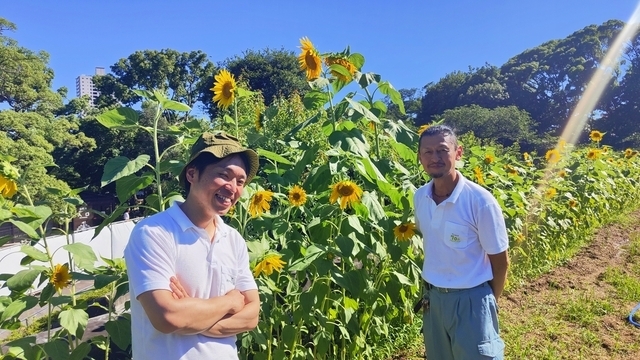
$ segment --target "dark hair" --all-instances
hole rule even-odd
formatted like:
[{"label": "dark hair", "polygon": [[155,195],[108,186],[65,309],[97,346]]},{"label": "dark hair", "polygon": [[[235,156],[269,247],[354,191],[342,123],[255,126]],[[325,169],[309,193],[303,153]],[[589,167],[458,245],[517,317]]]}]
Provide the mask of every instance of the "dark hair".
[{"label": "dark hair", "polygon": [[[188,168],[195,168],[199,175],[203,173],[208,166],[219,162],[223,159],[218,158],[212,154],[208,152],[204,152],[199,155],[186,166],[188,170]],[[248,156],[244,153],[232,154],[235,155],[239,155],[243,163],[246,170],[250,168],[250,162]],[[188,182],[185,175],[184,183],[184,187],[186,196],[189,194],[191,185],[189,181]]]},{"label": "dark hair", "polygon": [[422,138],[429,136],[433,136],[437,135],[448,136],[452,137],[453,143],[457,148],[458,144],[457,137],[453,128],[447,125],[441,124],[435,125],[430,127],[423,131],[421,135],[418,144],[419,148],[421,143]]}]

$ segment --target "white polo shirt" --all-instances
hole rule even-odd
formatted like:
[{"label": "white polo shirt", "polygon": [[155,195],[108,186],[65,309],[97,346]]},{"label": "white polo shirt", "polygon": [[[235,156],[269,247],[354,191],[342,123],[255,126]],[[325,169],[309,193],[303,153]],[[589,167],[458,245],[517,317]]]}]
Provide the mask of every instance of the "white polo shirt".
[{"label": "white polo shirt", "polygon": [[216,217],[216,231],[212,242],[205,230],[194,225],[176,203],[167,210],[142,220],[134,227],[124,253],[128,273],[131,298],[132,344],[133,356],[136,360],[177,359],[238,359],[235,336],[224,338],[212,338],[200,335],[163,334],[154,328],[137,298],[141,294],[151,290],[164,289],[170,291],[170,277],[175,275],[191,297],[206,299],[223,295],[234,288],[243,291],[258,289],[249,267],[248,251],[244,240],[238,232],[224,223],[220,217]]},{"label": "white polo shirt", "polygon": [[424,280],[438,287],[463,289],[472,288],[494,278],[488,254],[498,254],[508,249],[508,240],[504,218],[500,206],[490,192],[465,178],[458,172],[458,183],[449,197],[437,206],[432,197],[433,180],[419,188],[414,194],[415,216],[416,223],[422,234],[425,255],[422,273]]}]

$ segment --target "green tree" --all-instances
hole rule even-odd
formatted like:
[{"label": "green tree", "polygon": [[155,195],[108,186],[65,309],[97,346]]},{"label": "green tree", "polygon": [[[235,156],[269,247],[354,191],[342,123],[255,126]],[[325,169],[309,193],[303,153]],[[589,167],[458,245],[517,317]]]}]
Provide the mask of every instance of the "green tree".
[{"label": "green tree", "polygon": [[422,103],[422,93],[420,89],[414,88],[409,89],[399,89],[398,91],[401,95],[405,110],[405,114],[401,113],[399,106],[393,103],[389,97],[385,97],[384,101],[387,107],[387,112],[386,116],[390,119],[395,120],[403,120],[410,119],[415,120],[421,111]]},{"label": "green tree", "polygon": [[125,58],[120,59],[117,63],[110,67],[112,73],[102,76],[95,76],[93,80],[96,88],[101,94],[96,101],[99,108],[112,107],[119,103],[129,106],[141,102],[142,98],[132,91],[136,89],[145,90],[157,89],[166,93],[169,99],[187,104],[192,108],[199,102],[210,98],[215,66],[202,51],[180,52],[170,49],[137,51]]},{"label": "green tree", "polygon": [[269,48],[260,51],[248,50],[240,56],[236,56],[224,61],[223,65],[240,80],[246,82],[249,88],[253,90],[262,92],[265,101],[269,104],[278,97],[282,97],[286,98],[295,93],[304,96],[308,88],[304,72],[300,68],[296,55],[291,51],[282,49],[278,50],[268,49]]},{"label": "green tree", "polygon": [[441,117],[445,123],[449,124],[455,127],[461,135],[470,131],[477,137],[481,139],[491,139],[502,145],[507,147],[517,144],[527,152],[539,144],[538,137],[534,131],[535,123],[527,113],[513,106],[490,109],[484,108],[477,105],[470,105],[444,111]]},{"label": "green tree", "polygon": [[0,18],[0,103],[5,103],[16,112],[24,112],[33,111],[45,115],[49,115],[62,106],[62,98],[66,93],[66,89],[62,88],[54,92],[51,87],[54,74],[52,69],[47,66],[49,57],[45,51],[35,52],[18,45],[16,41],[5,35],[6,31],[13,31],[17,29],[16,25],[3,18]]}]

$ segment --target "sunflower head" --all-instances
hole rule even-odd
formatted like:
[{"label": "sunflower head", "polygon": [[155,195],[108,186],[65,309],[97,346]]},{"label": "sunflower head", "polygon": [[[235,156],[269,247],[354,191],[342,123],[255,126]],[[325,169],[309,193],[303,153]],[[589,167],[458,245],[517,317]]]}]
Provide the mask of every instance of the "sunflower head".
[{"label": "sunflower head", "polygon": [[307,199],[307,196],[305,191],[300,186],[296,185],[295,186],[291,188],[288,194],[288,198],[291,205],[294,206],[301,206],[305,204]]},{"label": "sunflower head", "polygon": [[490,164],[494,162],[495,158],[493,154],[486,154],[484,159],[484,163],[486,164]]},{"label": "sunflower head", "polygon": [[430,127],[430,125],[429,124],[425,124],[421,126],[420,127],[417,131],[418,135],[420,135]]},{"label": "sunflower head", "polygon": [[516,243],[521,244],[523,241],[524,243],[525,238],[524,234],[520,233],[518,233],[515,237],[515,239]]},{"label": "sunflower head", "polygon": [[577,207],[578,203],[575,199],[570,199],[568,202],[568,206],[571,208],[573,208]]},{"label": "sunflower head", "polygon": [[560,153],[558,149],[551,149],[547,151],[545,155],[545,158],[549,164],[556,164],[560,159]]},{"label": "sunflower head", "polygon": [[402,241],[406,241],[408,240],[415,235],[415,232],[416,226],[413,222],[409,222],[407,223],[403,223],[399,225],[397,225],[394,229],[394,234],[398,240]]},{"label": "sunflower head", "polygon": [[566,170],[562,170],[558,172],[558,176],[562,178],[564,178],[568,175],[567,174]]},{"label": "sunflower head", "polygon": [[331,74],[335,77],[341,81],[346,83],[350,82],[353,78],[357,69],[346,57],[333,55],[325,57],[325,64],[329,67],[335,64],[340,65],[345,68],[349,72],[349,76],[346,75],[335,70],[331,70]]},{"label": "sunflower head", "polygon": [[546,199],[550,199],[556,196],[557,192],[558,191],[554,188],[550,188],[545,191],[545,197]]},{"label": "sunflower head", "polygon": [[256,107],[255,114],[255,119],[254,124],[255,122],[255,127],[256,131],[260,132],[263,128],[263,114],[258,107],[257,109]]},{"label": "sunflower head", "polygon": [[303,37],[300,41],[301,45],[301,52],[298,58],[299,63],[302,70],[306,72],[306,76],[308,81],[314,80],[320,76],[322,70],[322,66],[321,59],[318,52],[315,48],[312,43],[307,37]]},{"label": "sunflower head", "polygon": [[600,155],[600,150],[598,149],[589,149],[587,153],[587,157],[589,160],[593,160],[598,159],[598,158]]},{"label": "sunflower head", "polygon": [[474,171],[474,175],[478,184],[483,185],[485,184],[482,169],[478,166],[476,166],[473,171]]},{"label": "sunflower head", "polygon": [[591,131],[589,136],[592,141],[600,143],[598,142],[602,141],[604,133],[601,132],[596,130],[592,130],[594,131]]},{"label": "sunflower head", "polygon": [[270,210],[270,202],[273,196],[273,192],[265,190],[258,191],[251,197],[249,205],[249,214],[254,218],[262,215],[266,211]]},{"label": "sunflower head", "polygon": [[272,253],[265,256],[254,268],[253,273],[254,277],[260,276],[258,275],[263,274],[267,276],[271,275],[274,271],[279,272],[281,271],[286,263],[280,259],[283,257],[279,254]]},{"label": "sunflower head", "polygon": [[2,174],[0,174],[0,196],[4,197],[6,199],[12,198],[17,192],[18,188],[17,183],[14,181],[6,177]]},{"label": "sunflower head", "polygon": [[221,70],[215,77],[214,87],[210,89],[214,92],[213,102],[216,102],[218,107],[222,109],[226,109],[234,102],[236,87],[237,89],[235,78],[229,71],[225,70]]},{"label": "sunflower head", "polygon": [[60,291],[68,285],[72,278],[69,272],[68,264],[61,265],[57,264],[52,270],[50,277],[50,283],[52,283],[56,291]]},{"label": "sunflower head", "polygon": [[518,172],[516,168],[510,165],[505,165],[505,168],[508,174],[509,175],[514,176],[518,174]]},{"label": "sunflower head", "polygon": [[332,186],[332,192],[329,200],[333,205],[340,197],[340,208],[344,210],[347,206],[351,206],[354,204],[359,202],[361,197],[363,193],[362,189],[355,183],[351,181],[345,180],[346,181],[341,181]]}]

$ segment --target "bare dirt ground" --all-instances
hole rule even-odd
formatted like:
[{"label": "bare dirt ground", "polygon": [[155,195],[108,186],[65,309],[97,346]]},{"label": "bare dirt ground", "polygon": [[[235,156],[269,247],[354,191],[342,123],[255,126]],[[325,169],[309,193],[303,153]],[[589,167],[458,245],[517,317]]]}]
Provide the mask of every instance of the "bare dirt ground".
[{"label": "bare dirt ground", "polygon": [[[631,325],[627,319],[632,308],[639,302],[640,298],[630,300],[619,294],[619,290],[606,281],[605,272],[613,270],[628,274],[638,274],[640,267],[640,256],[630,257],[628,249],[631,239],[640,237],[640,210],[624,216],[625,221],[604,226],[595,233],[591,243],[580,251],[565,264],[511,291],[500,299],[500,316],[502,335],[506,343],[505,359],[595,359],[640,360],[640,329]],[[418,346],[393,356],[393,360],[411,360],[424,359],[424,347]],[[640,289],[636,289],[635,294],[640,294]]]}]

